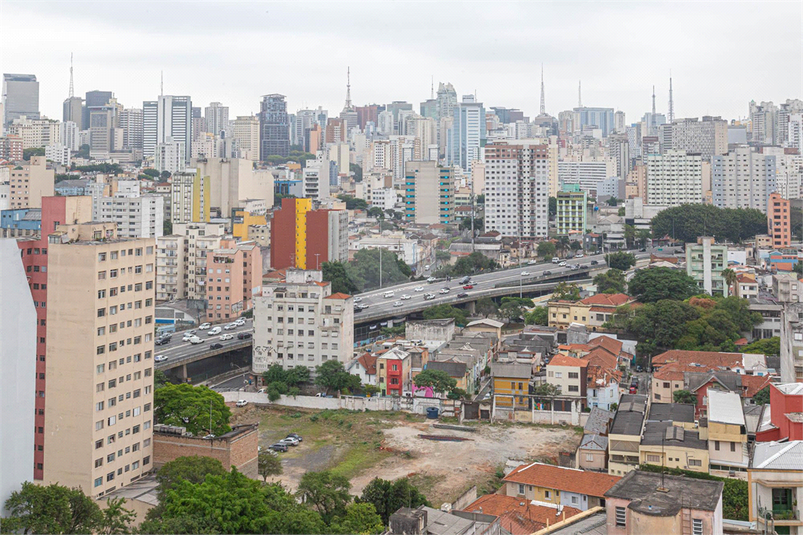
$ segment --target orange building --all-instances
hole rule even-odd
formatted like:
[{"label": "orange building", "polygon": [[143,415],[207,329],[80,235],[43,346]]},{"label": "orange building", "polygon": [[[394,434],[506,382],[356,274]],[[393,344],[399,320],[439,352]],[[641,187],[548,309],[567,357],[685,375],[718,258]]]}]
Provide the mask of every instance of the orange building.
[{"label": "orange building", "polygon": [[789,248],[791,241],[790,201],[783,198],[776,191],[770,195],[768,202],[767,214],[768,220],[768,232],[772,241],[772,248]]},{"label": "orange building", "polygon": [[207,321],[218,321],[237,318],[244,312],[252,308],[254,295],[260,294],[261,289],[262,267],[262,258],[259,246],[254,242],[237,242],[232,239],[222,239],[219,249],[213,250],[207,269]]}]

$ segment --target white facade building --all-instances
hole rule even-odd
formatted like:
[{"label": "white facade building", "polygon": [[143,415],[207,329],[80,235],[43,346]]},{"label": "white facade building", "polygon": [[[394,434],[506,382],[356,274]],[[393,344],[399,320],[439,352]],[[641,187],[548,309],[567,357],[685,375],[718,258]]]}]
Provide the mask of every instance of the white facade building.
[{"label": "white facade building", "polygon": [[714,156],[712,163],[712,197],[714,206],[721,208],[750,208],[759,210],[766,214],[769,195],[776,190],[776,157],[754,152],[747,146],[736,147],[733,152],[723,156]]},{"label": "white facade building", "polygon": [[652,205],[677,206],[683,204],[701,204],[703,199],[702,180],[702,159],[700,154],[688,154],[684,151],[669,150],[664,154],[651,154],[646,156],[647,178],[647,204]]},{"label": "white facade building", "polygon": [[593,192],[598,194],[602,183],[610,177],[617,175],[616,164],[614,160],[607,160],[603,161],[558,161],[558,180],[561,185],[568,184],[579,184],[580,190],[589,193]]},{"label": "white facade building", "polygon": [[71,151],[76,152],[80,149],[79,126],[74,122],[68,121],[59,124],[59,131],[60,143],[68,147]]},{"label": "white facade building", "polygon": [[117,236],[131,238],[151,238],[163,236],[164,220],[164,197],[160,195],[145,195],[136,197],[124,196],[104,197],[94,204],[98,209],[98,214],[93,217],[96,221],[109,221],[117,223]]},{"label": "white facade building", "polygon": [[155,158],[155,168],[161,172],[167,171],[173,174],[178,172],[182,172],[186,169],[185,148],[184,142],[180,141],[175,141],[169,137],[166,142],[157,144]]},{"label": "white facade building", "polygon": [[62,166],[69,167],[71,159],[70,156],[70,148],[60,143],[55,144],[52,144],[45,147],[45,156],[47,160],[57,163]]}]

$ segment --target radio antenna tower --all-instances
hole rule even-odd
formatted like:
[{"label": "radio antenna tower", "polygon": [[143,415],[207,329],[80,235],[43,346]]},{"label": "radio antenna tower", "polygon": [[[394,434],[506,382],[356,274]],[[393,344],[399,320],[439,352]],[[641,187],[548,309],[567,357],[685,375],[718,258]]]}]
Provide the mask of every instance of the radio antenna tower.
[{"label": "radio antenna tower", "polygon": [[74,97],[74,93],[73,72],[73,54],[71,51],[70,73],[69,92],[69,96],[70,98]]},{"label": "radio antenna tower", "polygon": [[674,120],[674,110],[673,97],[672,78],[670,70],[669,91],[669,106],[668,113],[669,117],[668,118],[671,124]]}]

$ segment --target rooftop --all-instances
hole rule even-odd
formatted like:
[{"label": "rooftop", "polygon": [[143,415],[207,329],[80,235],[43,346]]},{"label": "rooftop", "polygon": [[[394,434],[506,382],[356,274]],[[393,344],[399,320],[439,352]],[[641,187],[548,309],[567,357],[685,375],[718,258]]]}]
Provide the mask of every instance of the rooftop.
[{"label": "rooftop", "polygon": [[614,416],[614,412],[605,410],[598,407],[593,407],[589,415],[583,430],[588,434],[600,434],[607,435],[609,427]]},{"label": "rooftop", "polygon": [[584,360],[572,357],[563,354],[559,354],[552,358],[547,366],[558,366],[575,367],[579,367],[584,368],[588,366],[588,362]]},{"label": "rooftop", "polygon": [[753,469],[803,470],[803,441],[798,440],[787,442],[756,442],[752,465]]},{"label": "rooftop", "polygon": [[644,432],[641,441],[641,445],[664,446],[680,446],[693,449],[708,450],[707,441],[699,439],[699,431],[690,431],[678,426],[673,426],[671,422],[663,421],[661,422],[648,422],[645,426]]},{"label": "rooftop", "polygon": [[435,361],[429,361],[425,368],[435,370],[440,370],[448,373],[450,377],[457,378],[461,378],[465,377],[467,367],[465,363],[459,362]]},{"label": "rooftop", "polygon": [[607,451],[608,441],[607,437],[594,434],[585,434],[583,437],[579,446],[579,449],[593,450],[600,451]]},{"label": "rooftop", "polygon": [[708,421],[713,422],[736,425],[745,425],[745,421],[743,412],[741,399],[739,395],[735,393],[715,390],[708,390]]},{"label": "rooftop", "polygon": [[652,403],[647,418],[648,421],[663,421],[686,422],[694,422],[694,418],[695,406],[691,404],[667,403]]},{"label": "rooftop", "polygon": [[605,497],[631,500],[628,508],[642,514],[656,516],[676,516],[684,506],[688,508],[710,511],[715,511],[722,498],[723,482],[688,478],[680,476],[665,475],[637,470],[630,472],[605,493]]},{"label": "rooftop", "polygon": [[529,380],[532,374],[532,366],[526,363],[508,362],[496,362],[491,364],[492,376],[495,377],[517,378]]},{"label": "rooftop", "polygon": [[539,463],[532,463],[519,466],[505,477],[504,481],[538,486],[543,488],[552,489],[586,495],[600,497],[618,481],[620,477],[597,472],[586,471]]},{"label": "rooftop", "polygon": [[567,506],[561,507],[556,506],[540,505],[539,502],[522,500],[515,497],[498,494],[489,494],[479,498],[465,508],[466,512],[480,513],[499,517],[501,526],[505,530],[514,535],[528,535],[547,526],[580,513],[579,509]]}]

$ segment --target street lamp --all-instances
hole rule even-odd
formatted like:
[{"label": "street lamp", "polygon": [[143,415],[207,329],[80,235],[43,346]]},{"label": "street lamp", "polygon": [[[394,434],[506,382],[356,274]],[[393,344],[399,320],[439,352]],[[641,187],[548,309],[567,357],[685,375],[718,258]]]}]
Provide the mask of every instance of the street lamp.
[{"label": "street lamp", "polygon": [[520,272],[520,299],[523,298],[523,274],[524,273]]},{"label": "street lamp", "polygon": [[319,259],[320,253],[315,253],[316,261],[316,270],[319,270]]}]

